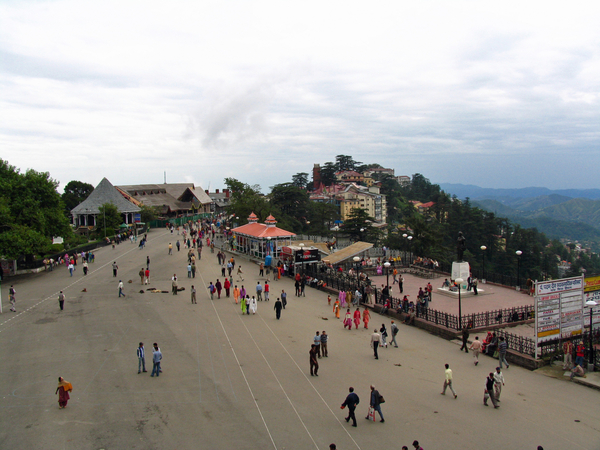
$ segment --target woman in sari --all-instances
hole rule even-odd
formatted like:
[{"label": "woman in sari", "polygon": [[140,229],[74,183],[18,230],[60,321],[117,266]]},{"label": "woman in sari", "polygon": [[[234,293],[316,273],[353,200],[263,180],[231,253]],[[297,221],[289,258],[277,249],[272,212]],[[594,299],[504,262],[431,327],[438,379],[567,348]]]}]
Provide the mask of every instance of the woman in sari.
[{"label": "woman in sari", "polygon": [[340,319],[340,304],[339,299],[336,299],[333,306],[333,311],[335,314],[336,318]]},{"label": "woman in sari", "polygon": [[59,408],[62,409],[66,407],[69,399],[70,399],[69,392],[73,391],[72,390],[72,385],[61,377],[58,377],[58,386],[55,393],[56,395],[58,392],[59,398],[58,400],[59,404]]},{"label": "woman in sari", "polygon": [[365,307],[363,312],[363,316],[364,328],[367,329],[368,329],[368,324],[370,320],[370,313],[368,308],[366,307]]},{"label": "woman in sari", "polygon": [[236,284],[233,291],[233,296],[236,304],[238,304],[238,300],[240,297],[240,289],[239,289]]},{"label": "woman in sari", "polygon": [[241,298],[241,306],[242,314],[246,314],[246,299],[243,295]]},{"label": "woman in sari", "polygon": [[359,308],[357,307],[353,315],[354,320],[353,321],[357,330],[359,326],[361,319],[361,314]]}]

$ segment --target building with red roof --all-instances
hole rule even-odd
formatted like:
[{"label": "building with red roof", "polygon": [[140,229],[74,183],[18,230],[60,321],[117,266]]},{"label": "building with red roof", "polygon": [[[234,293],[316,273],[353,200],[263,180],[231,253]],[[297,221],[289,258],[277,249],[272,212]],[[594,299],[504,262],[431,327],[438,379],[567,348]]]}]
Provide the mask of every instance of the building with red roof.
[{"label": "building with red roof", "polygon": [[233,237],[233,246],[236,251],[262,259],[268,255],[276,257],[280,254],[282,246],[289,246],[296,235],[295,233],[276,227],[277,221],[271,214],[266,218],[265,223],[258,223],[258,218],[254,213],[250,213],[247,224],[232,229]]}]

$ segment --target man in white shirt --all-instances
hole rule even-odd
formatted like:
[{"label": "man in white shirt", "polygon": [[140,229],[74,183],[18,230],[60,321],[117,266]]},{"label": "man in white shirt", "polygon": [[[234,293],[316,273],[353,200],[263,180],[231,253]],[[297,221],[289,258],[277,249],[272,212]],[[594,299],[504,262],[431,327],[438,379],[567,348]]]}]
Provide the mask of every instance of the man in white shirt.
[{"label": "man in white shirt", "polygon": [[498,402],[500,401],[500,396],[502,389],[502,388],[505,384],[504,378],[502,373],[501,371],[501,367],[497,367],[495,372],[494,375],[494,385],[495,397]]},{"label": "man in white shirt", "polygon": [[449,364],[445,364],[445,379],[443,387],[442,395],[445,395],[446,389],[449,387],[454,396],[455,400],[457,397],[457,395],[453,388],[452,382],[453,378],[452,370],[449,368]]}]

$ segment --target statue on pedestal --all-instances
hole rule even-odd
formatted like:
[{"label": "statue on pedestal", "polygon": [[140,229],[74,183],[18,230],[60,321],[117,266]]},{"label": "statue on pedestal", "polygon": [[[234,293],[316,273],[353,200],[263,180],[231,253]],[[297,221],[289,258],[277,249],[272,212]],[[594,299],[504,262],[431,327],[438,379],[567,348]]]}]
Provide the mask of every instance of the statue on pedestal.
[{"label": "statue on pedestal", "polygon": [[466,249],[466,240],[462,232],[458,232],[457,247],[457,261],[461,262],[463,259],[464,252]]}]

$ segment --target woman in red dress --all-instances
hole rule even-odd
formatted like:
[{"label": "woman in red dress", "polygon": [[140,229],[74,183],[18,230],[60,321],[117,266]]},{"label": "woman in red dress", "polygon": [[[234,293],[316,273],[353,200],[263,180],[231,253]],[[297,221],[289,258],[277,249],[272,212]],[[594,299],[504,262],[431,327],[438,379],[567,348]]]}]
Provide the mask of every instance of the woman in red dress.
[{"label": "woman in red dress", "polygon": [[66,407],[69,399],[70,399],[69,392],[73,391],[72,390],[72,385],[61,377],[58,377],[58,386],[56,390],[55,394],[58,393],[59,397],[58,401],[59,403],[59,408],[62,409]]}]

